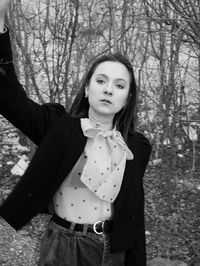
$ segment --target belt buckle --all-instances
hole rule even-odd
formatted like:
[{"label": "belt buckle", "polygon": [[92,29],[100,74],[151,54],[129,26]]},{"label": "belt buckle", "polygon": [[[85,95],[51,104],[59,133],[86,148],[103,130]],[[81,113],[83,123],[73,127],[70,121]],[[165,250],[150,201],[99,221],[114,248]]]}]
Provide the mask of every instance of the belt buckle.
[{"label": "belt buckle", "polygon": [[[93,229],[96,234],[98,235],[102,235],[103,233],[103,231],[104,221],[96,221],[93,225]],[[97,226],[100,225],[101,223],[101,227],[102,231],[100,232],[97,231]]]}]

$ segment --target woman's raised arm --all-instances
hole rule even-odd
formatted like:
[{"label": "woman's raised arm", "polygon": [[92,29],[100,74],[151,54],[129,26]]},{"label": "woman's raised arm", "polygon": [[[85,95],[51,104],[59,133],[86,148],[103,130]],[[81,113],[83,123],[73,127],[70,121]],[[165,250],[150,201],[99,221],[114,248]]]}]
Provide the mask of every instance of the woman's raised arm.
[{"label": "woman's raised arm", "polygon": [[9,29],[4,26],[4,20],[7,8],[9,4],[9,0],[0,0],[0,68],[0,114],[4,116],[8,120],[16,127],[22,131],[26,135],[36,144],[38,145],[41,141],[49,129],[59,118],[65,111],[64,107],[59,104],[48,104],[40,105],[28,98],[22,86],[19,82],[17,78],[12,60],[12,53],[9,34]]}]

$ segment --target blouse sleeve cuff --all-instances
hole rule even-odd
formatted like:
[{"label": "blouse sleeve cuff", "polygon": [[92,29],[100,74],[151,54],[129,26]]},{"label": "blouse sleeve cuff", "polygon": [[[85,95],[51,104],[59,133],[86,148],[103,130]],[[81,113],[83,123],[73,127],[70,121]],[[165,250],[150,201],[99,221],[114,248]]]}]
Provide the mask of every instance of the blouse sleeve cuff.
[{"label": "blouse sleeve cuff", "polygon": [[4,28],[4,32],[0,33],[0,65],[4,64],[8,64],[12,62],[12,52],[9,33],[9,29],[5,24]]},{"label": "blouse sleeve cuff", "polygon": [[7,32],[8,31],[8,27],[5,25],[2,32],[0,32],[0,34],[3,34]]}]

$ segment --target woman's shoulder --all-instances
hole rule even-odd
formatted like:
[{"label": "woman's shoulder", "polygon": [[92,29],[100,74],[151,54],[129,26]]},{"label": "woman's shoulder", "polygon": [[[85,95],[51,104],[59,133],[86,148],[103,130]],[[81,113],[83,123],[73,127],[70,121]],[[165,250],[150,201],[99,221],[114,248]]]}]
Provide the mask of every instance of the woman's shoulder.
[{"label": "woman's shoulder", "polygon": [[139,146],[142,150],[148,151],[151,152],[152,148],[152,146],[149,140],[145,135],[140,132],[136,131],[135,131],[130,134],[129,133],[128,141],[130,144]]},{"label": "woman's shoulder", "polygon": [[[54,125],[58,128],[59,123],[61,128],[65,128],[65,126],[68,130],[70,129],[74,129],[74,127],[78,127],[78,124],[80,124],[79,119],[72,116],[69,113],[62,104],[53,102],[54,103],[50,102],[42,105],[43,109],[46,109],[45,112],[48,117],[48,120],[53,121],[52,124],[52,125],[56,124]],[[58,124],[57,123],[58,121]]]},{"label": "woman's shoulder", "polygon": [[59,103],[52,102],[48,102],[48,103],[43,104],[43,107],[49,109],[49,110],[57,113],[58,115],[62,115],[62,114],[66,113],[66,111],[64,107],[64,106]]}]

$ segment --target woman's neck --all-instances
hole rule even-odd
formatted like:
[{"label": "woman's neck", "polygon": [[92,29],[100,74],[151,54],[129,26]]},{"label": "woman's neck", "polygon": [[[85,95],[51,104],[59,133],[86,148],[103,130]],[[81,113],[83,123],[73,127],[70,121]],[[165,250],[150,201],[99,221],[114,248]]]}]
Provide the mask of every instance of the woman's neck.
[{"label": "woman's neck", "polygon": [[95,126],[100,128],[104,130],[112,130],[113,128],[113,119],[108,116],[101,116],[95,113],[92,109],[93,108],[89,108],[88,115],[90,120]]}]

